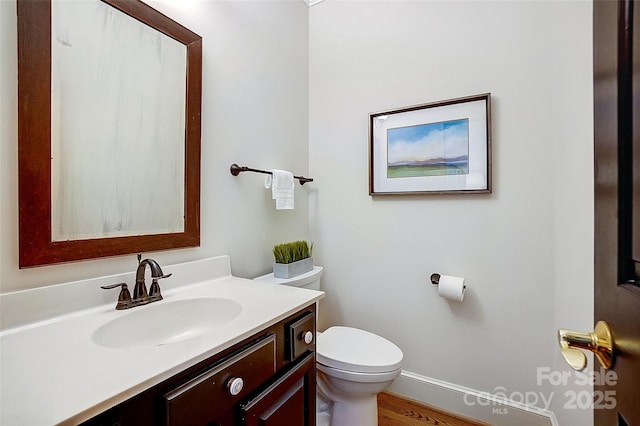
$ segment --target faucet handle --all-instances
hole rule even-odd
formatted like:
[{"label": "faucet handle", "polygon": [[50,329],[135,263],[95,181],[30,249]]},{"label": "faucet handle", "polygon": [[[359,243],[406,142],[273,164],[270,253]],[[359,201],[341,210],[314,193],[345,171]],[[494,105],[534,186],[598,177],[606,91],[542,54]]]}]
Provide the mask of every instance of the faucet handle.
[{"label": "faucet handle", "polygon": [[163,299],[158,281],[159,278],[163,278],[165,277],[160,277],[158,278],[154,278],[152,279],[152,283],[149,290],[149,297],[153,299],[154,301]]},{"label": "faucet handle", "polygon": [[127,309],[131,302],[131,295],[129,291],[126,283],[120,283],[116,284],[101,286],[102,289],[111,289],[121,287],[121,290],[118,297],[118,301],[116,306],[116,310],[120,310]]},{"label": "faucet handle", "polygon": [[163,296],[162,298],[160,287],[158,283],[158,280],[170,277],[173,273],[165,274],[160,271],[162,275],[158,276],[152,276],[152,283],[149,289],[149,297],[150,297],[155,300],[162,300]]}]

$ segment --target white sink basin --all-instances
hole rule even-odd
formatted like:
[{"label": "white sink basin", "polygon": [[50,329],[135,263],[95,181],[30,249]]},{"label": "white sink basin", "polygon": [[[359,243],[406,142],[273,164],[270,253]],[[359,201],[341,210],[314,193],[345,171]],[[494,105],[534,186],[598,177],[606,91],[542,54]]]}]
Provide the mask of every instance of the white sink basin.
[{"label": "white sink basin", "polygon": [[123,312],[121,316],[108,322],[97,329],[92,336],[92,340],[98,345],[111,348],[130,348],[144,346],[157,346],[187,340],[208,333],[238,317],[242,311],[242,306],[237,302],[231,299],[212,297],[205,297],[173,301],[162,301],[134,308],[129,312]]}]

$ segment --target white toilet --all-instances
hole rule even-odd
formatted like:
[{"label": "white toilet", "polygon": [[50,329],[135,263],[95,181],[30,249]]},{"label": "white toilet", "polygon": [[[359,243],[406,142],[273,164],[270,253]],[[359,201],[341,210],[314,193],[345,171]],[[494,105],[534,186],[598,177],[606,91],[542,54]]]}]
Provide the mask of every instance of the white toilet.
[{"label": "white toilet", "polygon": [[[395,344],[375,334],[351,327],[333,326],[322,332],[317,332],[316,353],[318,408],[318,425],[327,424],[325,406],[329,408],[331,426],[377,426],[377,394],[387,388],[400,373],[403,353]],[[275,278],[272,273],[254,279],[254,280],[286,285],[296,286],[319,291],[322,267],[315,266],[312,271],[289,279]]]}]

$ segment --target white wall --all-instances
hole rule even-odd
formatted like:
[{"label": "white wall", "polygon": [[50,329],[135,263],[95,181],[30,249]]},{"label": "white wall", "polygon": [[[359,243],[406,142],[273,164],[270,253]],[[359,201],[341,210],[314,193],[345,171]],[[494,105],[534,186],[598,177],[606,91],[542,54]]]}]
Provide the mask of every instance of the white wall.
[{"label": "white wall", "polygon": [[[557,361],[554,316],[574,289],[586,294],[573,309],[577,329],[591,327],[592,258],[591,47],[591,5],[587,2],[454,2],[366,2],[329,0],[310,9],[310,171],[321,185],[310,201],[310,232],[319,249],[317,262],[325,267],[323,282],[327,295],[321,306],[321,329],[336,323],[365,328],[391,339],[405,351],[404,368],[413,373],[485,392],[544,392],[548,397],[554,389],[536,383],[537,367],[567,369]],[[368,192],[368,113],[463,96],[492,92],[494,190],[492,195],[369,197]],[[469,288],[463,304],[441,300],[427,277],[434,272],[465,276]],[[576,280],[559,281],[570,276],[580,268]],[[567,415],[574,420],[585,414],[573,412]],[[556,295],[563,303],[555,305]]]},{"label": "white wall", "polygon": [[[554,311],[554,331],[558,328],[581,331],[592,331],[594,324],[593,308],[594,304],[594,256],[593,135],[592,8],[590,3],[577,5],[571,2],[558,2],[553,4],[551,28],[556,35],[552,48],[553,61],[552,70],[553,79],[552,83],[554,120],[553,124],[554,164],[555,222],[553,231],[555,236]],[[574,409],[575,401],[569,400],[572,396],[592,392],[592,386],[583,384],[573,372],[564,385],[554,387],[555,394],[553,410],[560,425],[593,424],[592,410]],[[550,368],[555,371],[570,371],[558,350],[554,350]],[[550,346],[556,345],[556,335],[550,336]],[[588,370],[594,368],[592,358]]]},{"label": "white wall", "polygon": [[[296,211],[275,211],[270,192],[263,188],[263,175],[246,173],[234,178],[228,171],[232,163],[259,168],[283,168],[308,176],[308,8],[302,1],[219,1],[193,0],[178,2],[167,0],[150,0],[149,4],[203,37],[202,158],[201,209],[202,243],[200,248],[148,253],[163,265],[221,254],[231,254],[233,274],[250,278],[268,272],[272,261],[271,248],[273,244],[307,237],[308,209],[307,195],[315,184],[296,185]],[[134,270],[136,266],[136,255],[24,270],[18,270],[17,233],[17,99],[16,6],[14,0],[2,0],[0,4],[0,44],[2,55],[0,81],[1,95],[0,157],[1,161],[0,178],[2,184],[0,228],[0,292]]]}]

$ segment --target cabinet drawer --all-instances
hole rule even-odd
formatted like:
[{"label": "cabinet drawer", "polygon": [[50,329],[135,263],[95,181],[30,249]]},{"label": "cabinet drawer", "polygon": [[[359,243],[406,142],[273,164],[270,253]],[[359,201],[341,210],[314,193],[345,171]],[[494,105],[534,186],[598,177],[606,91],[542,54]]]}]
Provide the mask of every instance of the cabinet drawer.
[{"label": "cabinet drawer", "polygon": [[276,349],[275,338],[274,334],[270,334],[228,359],[214,366],[210,369],[191,380],[165,394],[166,420],[166,425],[201,425],[213,421],[218,414],[235,404],[276,373]]},{"label": "cabinet drawer", "polygon": [[308,350],[313,350],[315,346],[315,316],[313,312],[308,312],[291,323],[287,325],[287,329],[285,336],[288,358],[289,361],[293,361]]}]

